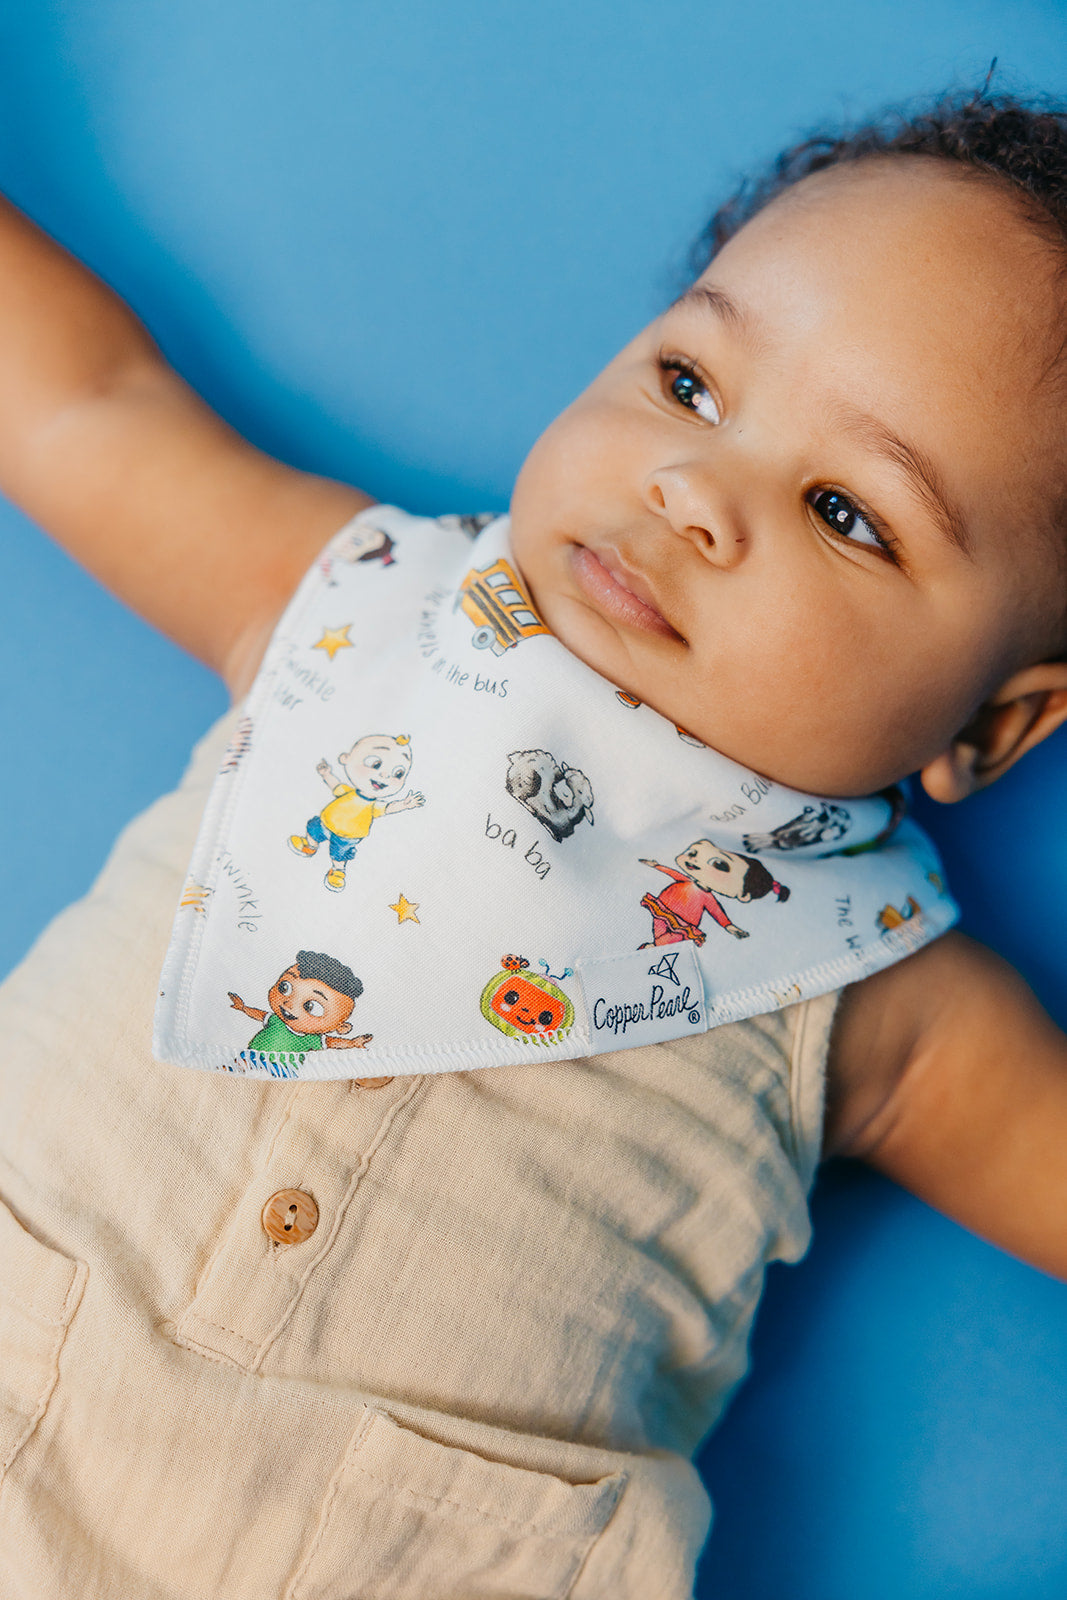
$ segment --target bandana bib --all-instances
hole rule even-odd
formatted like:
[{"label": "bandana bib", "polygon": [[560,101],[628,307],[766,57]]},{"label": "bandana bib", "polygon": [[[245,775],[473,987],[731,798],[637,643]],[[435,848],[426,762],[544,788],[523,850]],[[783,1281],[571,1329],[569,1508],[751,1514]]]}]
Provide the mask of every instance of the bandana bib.
[{"label": "bandana bib", "polygon": [[677,1038],[822,994],[895,962],[945,931],[957,919],[932,843],[906,816],[902,791],[842,802],[796,792],[734,763],[612,685],[563,648],[541,621],[511,557],[507,518],[420,518],[375,505],[340,531],[302,583],[275,634],[207,804],[161,978],[153,1049],[166,1062],[261,1077],[316,1079],[387,1076],[562,1059]]}]

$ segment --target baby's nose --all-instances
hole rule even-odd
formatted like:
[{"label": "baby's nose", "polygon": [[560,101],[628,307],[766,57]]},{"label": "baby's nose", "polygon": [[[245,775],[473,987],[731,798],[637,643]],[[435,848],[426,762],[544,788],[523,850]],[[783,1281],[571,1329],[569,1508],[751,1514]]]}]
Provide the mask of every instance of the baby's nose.
[{"label": "baby's nose", "polygon": [[645,502],[649,509],[668,522],[675,533],[686,538],[713,564],[726,568],[735,566],[746,553],[747,537],[744,527],[702,466],[673,465],[658,469],[649,475],[644,487]]}]

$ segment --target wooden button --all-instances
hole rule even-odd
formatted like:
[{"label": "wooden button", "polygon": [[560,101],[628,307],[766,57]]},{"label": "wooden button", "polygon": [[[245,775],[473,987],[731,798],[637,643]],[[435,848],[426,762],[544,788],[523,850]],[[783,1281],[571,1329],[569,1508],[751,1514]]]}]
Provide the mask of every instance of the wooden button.
[{"label": "wooden button", "polygon": [[302,1243],[315,1231],[319,1215],[316,1201],[307,1193],[293,1189],[284,1189],[271,1196],[264,1207],[261,1220],[264,1230],[272,1240],[284,1244]]},{"label": "wooden button", "polygon": [[353,1084],[358,1087],[371,1090],[380,1088],[387,1085],[393,1081],[392,1075],[385,1077],[371,1077],[352,1080]]}]

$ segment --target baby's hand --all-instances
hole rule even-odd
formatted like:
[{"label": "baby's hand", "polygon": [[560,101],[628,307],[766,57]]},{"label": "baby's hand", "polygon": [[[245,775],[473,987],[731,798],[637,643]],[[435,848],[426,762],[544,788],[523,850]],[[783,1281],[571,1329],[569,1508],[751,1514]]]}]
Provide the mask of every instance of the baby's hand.
[{"label": "baby's hand", "polygon": [[328,778],[331,774],[331,769],[327,760],[324,758],[316,765],[316,771],[323,779]]},{"label": "baby's hand", "polygon": [[726,931],[735,937],[743,939],[749,937],[748,932],[731,923],[726,927]]},{"label": "baby's hand", "polygon": [[397,803],[405,809],[417,808],[422,806],[425,802],[425,797],[421,792],[415,791]]},{"label": "baby's hand", "polygon": [[247,1012],[244,1003],[238,995],[233,992],[228,992],[228,998],[230,999],[232,1008],[242,1012]]}]

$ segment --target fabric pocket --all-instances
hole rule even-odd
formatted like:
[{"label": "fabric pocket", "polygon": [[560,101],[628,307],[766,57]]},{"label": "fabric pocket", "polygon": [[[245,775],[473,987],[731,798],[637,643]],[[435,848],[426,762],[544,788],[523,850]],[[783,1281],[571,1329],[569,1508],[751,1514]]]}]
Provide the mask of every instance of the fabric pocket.
[{"label": "fabric pocket", "polygon": [[69,1326],[80,1301],[88,1273],[87,1266],[43,1244],[23,1228],[8,1208],[0,1201],[0,1482],[43,1416],[58,1378],[59,1355]]},{"label": "fabric pocket", "polygon": [[315,1536],[284,1600],[566,1600],[590,1549],[609,1521],[627,1477],[619,1472],[593,1483],[571,1484],[549,1474],[519,1468],[429,1440],[368,1406],[329,1489]]}]

